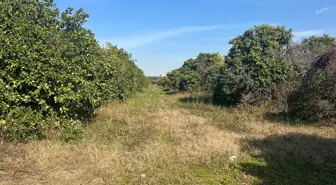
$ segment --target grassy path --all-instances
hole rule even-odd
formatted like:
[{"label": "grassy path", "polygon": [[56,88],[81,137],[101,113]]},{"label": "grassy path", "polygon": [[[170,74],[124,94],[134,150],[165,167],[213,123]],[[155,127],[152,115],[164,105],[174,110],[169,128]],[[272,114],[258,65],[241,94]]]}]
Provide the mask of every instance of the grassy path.
[{"label": "grassy path", "polygon": [[[336,184],[336,129],[331,127],[301,126],[292,126],[269,118],[265,119],[265,111],[261,108],[222,108],[200,103],[185,100],[195,100],[188,98],[188,94],[165,95],[158,87],[150,87],[144,92],[124,103],[116,102],[108,103],[101,108],[96,117],[85,129],[83,140],[72,143],[64,143],[54,140],[37,141],[24,144],[0,144],[0,184],[130,184]],[[237,156],[235,160],[231,161],[229,156]]]}]

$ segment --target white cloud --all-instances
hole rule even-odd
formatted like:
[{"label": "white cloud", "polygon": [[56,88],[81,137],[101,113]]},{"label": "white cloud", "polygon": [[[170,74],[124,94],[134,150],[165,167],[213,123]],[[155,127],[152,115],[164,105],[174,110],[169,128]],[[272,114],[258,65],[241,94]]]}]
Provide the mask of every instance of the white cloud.
[{"label": "white cloud", "polygon": [[295,39],[300,39],[304,37],[307,37],[315,35],[321,35],[325,33],[325,30],[307,30],[305,31],[301,31],[293,32]]},{"label": "white cloud", "polygon": [[326,12],[330,10],[333,6],[328,6],[323,8],[322,8],[318,10],[316,10],[316,14],[321,14]]},{"label": "white cloud", "polygon": [[164,40],[173,37],[178,36],[183,34],[199,32],[211,31],[215,30],[230,29],[247,26],[251,26],[255,24],[256,23],[249,23],[247,24],[222,24],[203,26],[199,26],[183,27],[170,29],[152,33],[147,34],[138,36],[131,36],[127,38],[105,39],[104,42],[108,41],[113,43],[114,44],[127,49],[138,47],[148,44]]}]

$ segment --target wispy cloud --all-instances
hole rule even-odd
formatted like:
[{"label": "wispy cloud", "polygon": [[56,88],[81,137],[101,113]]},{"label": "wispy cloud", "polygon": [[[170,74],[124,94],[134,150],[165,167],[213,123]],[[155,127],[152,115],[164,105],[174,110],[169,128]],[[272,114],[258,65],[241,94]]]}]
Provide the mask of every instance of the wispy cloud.
[{"label": "wispy cloud", "polygon": [[320,35],[324,33],[326,31],[322,30],[308,30],[304,31],[298,31],[293,33],[295,37],[305,37],[315,35]]},{"label": "wispy cloud", "polygon": [[324,13],[330,10],[333,6],[329,6],[316,10],[316,14],[318,14],[316,15]]},{"label": "wispy cloud", "polygon": [[227,29],[232,29],[241,27],[250,26],[254,25],[256,23],[248,23],[246,24],[222,24],[203,26],[197,26],[185,27],[175,28],[147,34],[138,36],[132,36],[127,38],[107,39],[103,40],[103,42],[109,41],[110,42],[117,45],[127,49],[137,47],[143,46],[148,44],[164,40],[173,37],[189,33],[202,32]]},{"label": "wispy cloud", "polygon": [[296,41],[300,41],[299,40],[305,37],[309,37],[315,35],[317,35],[318,36],[323,34],[326,33],[326,30],[308,30],[304,31],[299,31],[293,32],[294,36],[294,40]]}]

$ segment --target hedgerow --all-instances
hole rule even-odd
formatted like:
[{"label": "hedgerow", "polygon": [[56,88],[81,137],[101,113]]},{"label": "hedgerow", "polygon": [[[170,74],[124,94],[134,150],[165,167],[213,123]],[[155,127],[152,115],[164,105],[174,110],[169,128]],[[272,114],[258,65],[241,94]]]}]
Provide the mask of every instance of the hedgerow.
[{"label": "hedgerow", "polygon": [[146,86],[148,82],[142,71],[135,64],[128,53],[109,44],[108,48],[101,48],[91,31],[83,27],[89,15],[81,9],[75,11],[70,7],[61,14],[52,0],[5,0],[0,3],[0,91],[0,109],[1,137],[12,140],[36,139],[45,138],[48,128],[60,131],[60,137],[68,140],[76,137],[80,132],[77,125],[92,118],[96,111],[105,100],[114,99],[126,99]]},{"label": "hedgerow", "polygon": [[167,77],[163,78],[160,84],[166,88],[170,88],[182,91],[195,91],[204,90],[212,94],[212,103],[217,105],[234,106],[240,104],[245,104],[260,105],[269,101],[278,105],[280,111],[286,112],[289,119],[310,122],[314,122],[324,120],[335,122],[336,118],[335,76],[336,38],[328,35],[318,36],[312,36],[304,39],[300,42],[292,42],[293,37],[292,30],[282,26],[260,25],[252,28],[246,31],[241,35],[233,39],[228,43],[232,45],[227,56],[223,57],[217,53],[200,53],[196,59],[189,59],[179,68],[167,73]]}]

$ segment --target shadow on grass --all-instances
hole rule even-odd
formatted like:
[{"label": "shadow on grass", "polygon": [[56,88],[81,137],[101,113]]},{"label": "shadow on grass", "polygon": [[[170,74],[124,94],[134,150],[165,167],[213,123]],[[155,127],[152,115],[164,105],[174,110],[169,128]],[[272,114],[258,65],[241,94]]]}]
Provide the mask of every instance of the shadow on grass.
[{"label": "shadow on grass", "polygon": [[[286,135],[274,135],[263,139],[247,140],[242,141],[246,144],[246,149],[250,152],[257,150],[261,152],[253,157],[257,159],[246,162],[243,162],[239,165],[242,171],[253,176],[260,178],[260,185],[276,184],[277,185],[327,185],[336,184],[336,139],[329,139],[316,136],[300,134],[290,134]],[[264,163],[257,162],[262,159]]]},{"label": "shadow on grass", "polygon": [[207,96],[203,95],[201,96],[194,95],[186,97],[185,97],[178,99],[183,103],[199,103],[213,105],[212,101],[212,97],[211,96]]},{"label": "shadow on grass", "polygon": [[217,107],[221,107],[232,108],[238,107],[239,104],[226,104],[216,101],[214,101],[213,97],[207,93],[205,94],[191,94],[190,96],[182,98],[179,100],[183,103],[199,103],[208,105],[212,105]]},{"label": "shadow on grass", "polygon": [[288,124],[293,122],[289,119],[289,118],[286,112],[280,112],[276,113],[272,112],[266,112],[265,114],[264,112],[263,119],[264,119],[271,122],[279,123],[283,123]]},{"label": "shadow on grass", "polygon": [[179,93],[179,91],[178,90],[170,89],[163,89],[163,92],[167,95],[173,95]]}]

